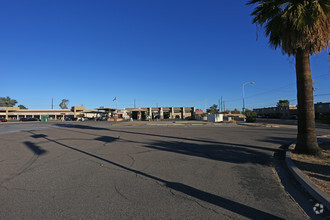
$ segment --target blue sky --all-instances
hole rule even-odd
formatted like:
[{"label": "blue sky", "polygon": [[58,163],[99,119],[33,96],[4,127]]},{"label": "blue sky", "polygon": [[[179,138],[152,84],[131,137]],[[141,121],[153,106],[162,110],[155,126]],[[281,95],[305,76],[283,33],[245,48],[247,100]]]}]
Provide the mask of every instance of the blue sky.
[{"label": "blue sky", "polygon": [[[242,108],[242,83],[252,81],[256,84],[245,86],[246,108],[252,108],[274,106],[279,99],[289,99],[292,104],[296,104],[296,86],[294,58],[281,55],[281,51],[271,49],[262,31],[258,32],[250,16],[253,7],[245,5],[246,1],[236,0],[168,0],[164,1],[146,0],[28,0],[0,0],[0,73],[2,81],[0,89],[0,97],[9,96],[29,108],[47,109],[51,107],[51,100],[54,99],[54,109],[64,98],[70,100],[69,106],[85,106],[88,110],[102,106],[115,107],[114,97],[118,97],[118,108],[133,107],[136,98],[136,105],[141,107],[154,106],[195,106],[202,109],[218,102],[222,95],[227,109]],[[320,54],[311,58],[312,76],[315,80],[315,102],[330,102],[330,75],[326,50]]]}]

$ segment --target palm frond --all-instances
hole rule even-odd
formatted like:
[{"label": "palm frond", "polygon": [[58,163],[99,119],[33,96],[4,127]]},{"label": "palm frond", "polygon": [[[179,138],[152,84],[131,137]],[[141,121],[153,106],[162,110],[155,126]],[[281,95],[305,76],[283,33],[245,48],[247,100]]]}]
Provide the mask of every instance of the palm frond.
[{"label": "palm frond", "polygon": [[246,5],[257,5],[251,14],[254,23],[265,29],[266,36],[269,37],[269,43],[274,49],[281,48],[283,52],[293,56],[299,49],[307,51],[311,54],[318,53],[323,49],[327,48],[330,34],[329,29],[329,7],[329,0],[250,0]]}]

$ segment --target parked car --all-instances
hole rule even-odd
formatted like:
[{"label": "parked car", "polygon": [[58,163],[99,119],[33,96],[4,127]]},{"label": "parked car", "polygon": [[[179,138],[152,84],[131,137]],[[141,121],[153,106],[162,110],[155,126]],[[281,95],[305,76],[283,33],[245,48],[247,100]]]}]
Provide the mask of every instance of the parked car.
[{"label": "parked car", "polygon": [[27,121],[39,121],[39,119],[37,118],[27,118]]},{"label": "parked car", "polygon": [[78,120],[80,121],[86,121],[91,120],[87,117],[83,117]]},{"label": "parked car", "polygon": [[66,117],[65,116],[65,121],[76,121],[77,119],[73,117],[68,117],[70,116]]},{"label": "parked car", "polygon": [[3,122],[7,122],[7,119],[3,118],[0,118],[0,121]]},{"label": "parked car", "polygon": [[108,117],[104,116],[100,117],[99,117],[95,120],[100,121],[107,121],[108,119]]},{"label": "parked car", "polygon": [[20,118],[20,121],[39,121],[39,119],[37,118]]}]

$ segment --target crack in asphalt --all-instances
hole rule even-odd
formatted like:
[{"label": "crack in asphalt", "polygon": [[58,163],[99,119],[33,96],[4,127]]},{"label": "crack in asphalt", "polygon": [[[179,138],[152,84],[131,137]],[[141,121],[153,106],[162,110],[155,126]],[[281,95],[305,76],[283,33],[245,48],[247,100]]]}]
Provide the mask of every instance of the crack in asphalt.
[{"label": "crack in asphalt", "polygon": [[132,161],[130,165],[129,164],[130,169],[135,163],[135,161],[134,156],[133,158],[130,154],[126,154]]},{"label": "crack in asphalt", "polygon": [[[211,211],[217,214],[221,214],[220,213],[213,209],[205,206],[196,200],[193,199],[182,195],[176,194],[172,191],[175,191],[173,190],[165,185],[166,184],[161,183],[156,180],[151,180],[148,178],[146,178],[135,173],[135,177],[141,179],[145,181],[156,183],[158,185],[162,188],[166,188],[170,195],[171,195],[176,198],[181,199],[188,201],[194,202],[195,203],[202,208],[206,209],[207,210]],[[130,201],[124,194],[119,191],[116,184],[114,186],[115,191],[122,197],[128,201]],[[104,168],[106,168],[105,166]]]},{"label": "crack in asphalt", "polygon": [[128,201],[130,201],[124,194],[119,191],[116,184],[115,183],[114,188],[117,193],[118,194],[123,198]]},{"label": "crack in asphalt", "polygon": [[145,150],[147,151],[143,151],[135,153],[133,154],[142,154],[151,152],[155,151],[159,151],[157,150]]},{"label": "crack in asphalt", "polygon": [[[257,216],[263,219],[276,218],[280,218],[277,216],[257,209],[229,199],[222,197],[218,195],[206,192],[182,183],[176,182],[172,182],[150,174],[134,169],[130,168],[118,163],[94,154],[83,150],[78,148],[73,147],[55,140],[53,140],[47,137],[42,138],[66,148],[80,153],[94,158],[103,162],[130,172],[134,173],[137,178],[143,177],[150,181],[163,183],[165,187],[171,190],[187,195],[188,197],[183,198],[194,202],[202,207],[211,210],[213,210],[206,207],[201,203],[199,203],[191,198],[196,198],[196,200],[215,205],[227,210],[249,218],[253,218]],[[175,195],[173,192],[169,192],[174,196]],[[215,210],[212,211],[216,212]]]},{"label": "crack in asphalt", "polygon": [[33,154],[33,155],[28,162],[23,165],[19,170],[20,170],[19,172],[8,177],[0,181],[0,186],[3,187],[2,185],[7,182],[10,181],[15,178],[19,176],[28,171],[29,171],[29,168],[35,163],[39,156],[37,154]]},{"label": "crack in asphalt", "polygon": [[[154,181],[150,180],[163,188],[166,188],[170,195],[172,195],[172,197],[174,197],[178,199],[182,199],[186,201],[194,202],[195,203],[202,208],[206,209],[207,210],[211,211],[217,214],[221,214],[220,213],[213,209],[209,207],[207,207],[202,204],[198,201],[189,197],[179,194],[174,193],[175,191],[168,187],[163,183],[161,183],[157,181]],[[143,177],[142,179],[144,179]]]},{"label": "crack in asphalt", "polygon": [[17,190],[16,191],[31,192],[39,192],[37,191],[41,192],[38,190],[31,189],[17,188],[9,188],[5,186],[1,186],[8,191],[12,191],[15,190],[13,191]]},{"label": "crack in asphalt", "polygon": [[202,208],[206,209],[207,210],[211,211],[217,214],[221,214],[220,213],[213,209],[209,207],[207,207],[202,204],[198,201],[189,197],[183,195],[177,194],[175,194],[173,189],[169,188],[165,183],[160,182],[156,180],[152,180],[148,178],[146,178],[135,173],[137,178],[150,182],[156,183],[158,185],[162,188],[166,188],[170,195],[171,195],[176,198],[181,199],[188,201],[194,202],[195,203]]}]

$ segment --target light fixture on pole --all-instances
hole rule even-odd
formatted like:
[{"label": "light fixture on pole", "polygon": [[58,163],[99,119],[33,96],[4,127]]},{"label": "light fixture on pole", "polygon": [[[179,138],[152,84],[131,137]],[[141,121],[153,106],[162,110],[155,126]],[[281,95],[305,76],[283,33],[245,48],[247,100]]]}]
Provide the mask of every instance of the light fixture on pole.
[{"label": "light fixture on pole", "polygon": [[244,86],[248,84],[253,84],[256,82],[246,82],[242,84],[242,88],[243,100],[243,110],[242,108],[243,112],[244,121],[245,123],[245,108],[244,93]]}]

